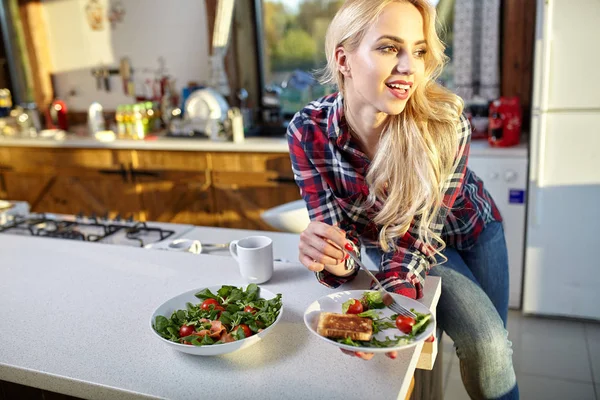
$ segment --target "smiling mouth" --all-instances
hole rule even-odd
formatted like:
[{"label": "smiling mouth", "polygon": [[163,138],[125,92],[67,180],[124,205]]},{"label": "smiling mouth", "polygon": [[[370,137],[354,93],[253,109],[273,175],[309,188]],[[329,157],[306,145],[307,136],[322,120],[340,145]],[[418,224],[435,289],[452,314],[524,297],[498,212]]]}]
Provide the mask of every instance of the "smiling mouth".
[{"label": "smiling mouth", "polygon": [[401,94],[405,94],[408,93],[411,87],[409,84],[390,84],[386,83],[386,86],[391,89]]},{"label": "smiling mouth", "polygon": [[386,85],[390,91],[390,93],[398,99],[403,101],[408,99],[411,87],[409,84],[387,84],[386,82]]}]

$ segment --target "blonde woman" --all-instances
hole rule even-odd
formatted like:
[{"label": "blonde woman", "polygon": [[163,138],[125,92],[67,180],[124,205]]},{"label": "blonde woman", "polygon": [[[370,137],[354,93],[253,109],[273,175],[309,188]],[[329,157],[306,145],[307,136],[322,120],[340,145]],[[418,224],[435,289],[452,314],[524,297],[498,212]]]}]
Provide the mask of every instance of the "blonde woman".
[{"label": "blonde woman", "polygon": [[[456,344],[464,385],[473,399],[517,399],[519,395],[506,330],[508,291],[507,251],[499,212],[482,183],[468,168],[470,126],[462,115],[462,99],[435,83],[445,62],[444,48],[435,31],[435,10],[424,0],[347,0],[332,21],[326,39],[327,64],[323,81],[337,84],[339,92],[312,102],[295,115],[288,128],[288,138],[294,175],[313,221],[301,235],[300,260],[325,286],[336,287],[356,276],[358,271],[343,250],[348,241],[358,254],[361,243],[380,269],[378,277],[388,290],[413,298],[422,298],[424,281],[427,274],[442,276],[442,294],[437,310],[439,324]],[[373,354],[350,353],[369,360]]]}]

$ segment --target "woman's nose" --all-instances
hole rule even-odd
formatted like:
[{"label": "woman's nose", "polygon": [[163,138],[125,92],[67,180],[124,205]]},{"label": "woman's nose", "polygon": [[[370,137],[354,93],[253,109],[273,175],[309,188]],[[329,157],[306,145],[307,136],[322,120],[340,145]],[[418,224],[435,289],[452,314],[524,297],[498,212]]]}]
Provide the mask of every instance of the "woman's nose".
[{"label": "woman's nose", "polygon": [[406,53],[402,53],[398,58],[397,70],[399,74],[406,75],[412,75],[414,72],[414,61],[410,55]]}]

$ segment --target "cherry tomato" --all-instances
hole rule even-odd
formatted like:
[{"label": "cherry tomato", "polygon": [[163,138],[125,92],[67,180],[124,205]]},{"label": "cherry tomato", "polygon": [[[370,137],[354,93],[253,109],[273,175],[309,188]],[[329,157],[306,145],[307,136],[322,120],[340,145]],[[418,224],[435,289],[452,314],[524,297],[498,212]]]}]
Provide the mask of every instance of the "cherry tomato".
[{"label": "cherry tomato", "polygon": [[245,305],[244,312],[249,312],[253,314],[255,314],[257,312],[257,308],[256,310],[255,308],[250,306],[251,305],[247,305],[246,307]]},{"label": "cherry tomato", "polygon": [[202,303],[200,308],[203,310],[210,310],[210,305],[219,306],[220,306],[219,302],[215,299],[207,299]]},{"label": "cherry tomato", "polygon": [[191,335],[195,330],[193,326],[183,325],[180,328],[179,333],[180,337],[185,337]]},{"label": "cherry tomato", "polygon": [[358,300],[354,299],[354,303],[348,307],[347,314],[359,314],[363,312],[363,307],[362,303]]},{"label": "cherry tomato", "polygon": [[246,338],[252,335],[253,333],[247,324],[240,324],[232,329],[233,332],[237,331],[238,328],[242,328],[244,332],[244,334]]},{"label": "cherry tomato", "polygon": [[416,322],[413,318],[401,315],[398,315],[395,322],[396,325],[399,330],[406,334],[408,334],[412,332],[412,328]]},{"label": "cherry tomato", "polygon": [[226,310],[225,309],[223,306],[219,305],[215,305],[214,308],[214,310],[218,310],[219,312],[217,314],[216,319],[220,319],[222,312]]}]

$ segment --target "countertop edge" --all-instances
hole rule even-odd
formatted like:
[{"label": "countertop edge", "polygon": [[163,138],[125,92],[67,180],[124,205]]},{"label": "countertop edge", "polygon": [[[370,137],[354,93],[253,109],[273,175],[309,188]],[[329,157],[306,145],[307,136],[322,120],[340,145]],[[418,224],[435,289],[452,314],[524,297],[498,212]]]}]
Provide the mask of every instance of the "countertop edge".
[{"label": "countertop edge", "polygon": [[78,397],[84,399],[111,399],[118,398],[123,400],[154,399],[161,399],[159,397],[95,383],[72,378],[67,376],[63,376],[42,372],[36,370],[23,368],[0,363],[0,378],[5,381],[71,396]]},{"label": "countertop edge", "polygon": [[287,141],[285,138],[248,138],[243,142],[239,143],[227,142],[220,142],[196,139],[161,139],[153,141],[120,140],[111,142],[103,142],[90,139],[75,139],[59,141],[47,140],[25,139],[0,139],[0,147],[22,147],[45,148],[74,148],[99,149],[144,150],[197,151],[240,152],[254,152],[287,153],[289,152]]},{"label": "countertop edge", "polygon": [[[110,142],[103,142],[90,138],[72,138],[60,141],[45,139],[14,139],[0,138],[0,147],[62,148],[108,149],[135,150],[154,150],[202,152],[250,152],[273,153],[290,153],[286,137],[250,137],[239,143],[227,141],[213,141],[201,139],[163,138],[156,140],[118,140]],[[499,148],[491,147],[486,141],[476,140],[471,142],[470,155],[478,157],[528,157],[528,146],[525,142],[513,147]]]}]

